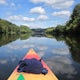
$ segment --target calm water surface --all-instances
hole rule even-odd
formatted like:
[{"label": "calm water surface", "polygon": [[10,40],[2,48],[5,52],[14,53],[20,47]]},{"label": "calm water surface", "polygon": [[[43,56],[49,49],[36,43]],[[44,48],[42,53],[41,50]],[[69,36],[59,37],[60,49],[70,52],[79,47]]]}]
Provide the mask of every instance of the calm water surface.
[{"label": "calm water surface", "polygon": [[43,37],[39,36],[19,36],[21,37],[15,36],[0,36],[0,80],[7,80],[7,79],[10,75],[17,65],[19,61],[20,60],[21,60],[28,51],[33,48],[38,54],[40,56],[44,59],[47,64],[52,70],[59,79],[60,80],[80,80],[80,45],[78,41],[80,41],[80,39],[71,38],[67,37],[66,38],[56,37],[58,38],[49,36],[48,37],[42,36]]}]

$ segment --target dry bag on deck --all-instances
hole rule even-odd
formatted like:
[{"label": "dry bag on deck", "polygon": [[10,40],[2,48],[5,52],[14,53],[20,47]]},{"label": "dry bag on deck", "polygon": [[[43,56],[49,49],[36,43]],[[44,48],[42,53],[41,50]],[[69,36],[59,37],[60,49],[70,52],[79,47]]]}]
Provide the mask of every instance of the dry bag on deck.
[{"label": "dry bag on deck", "polygon": [[34,58],[30,59],[26,59],[22,60],[19,62],[19,66],[17,70],[19,72],[24,72],[36,74],[40,74],[40,73],[44,74],[44,75],[48,73],[48,70],[45,68],[43,66],[41,62],[41,60],[38,60]]}]

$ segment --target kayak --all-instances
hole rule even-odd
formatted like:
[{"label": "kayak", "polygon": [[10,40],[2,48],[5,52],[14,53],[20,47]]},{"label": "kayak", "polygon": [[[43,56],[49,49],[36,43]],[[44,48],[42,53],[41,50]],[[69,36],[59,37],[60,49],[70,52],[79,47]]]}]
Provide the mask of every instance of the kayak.
[{"label": "kayak", "polygon": [[[58,79],[55,75],[46,64],[43,60],[41,62],[44,67],[48,70],[48,73],[46,75],[40,74],[34,74],[30,73],[18,72],[17,71],[19,65],[18,65],[8,79],[9,80],[58,80]],[[38,60],[40,60],[41,59],[36,52],[32,49],[30,50],[29,51],[25,56],[23,59],[24,60],[25,59],[29,59],[34,58]]]}]

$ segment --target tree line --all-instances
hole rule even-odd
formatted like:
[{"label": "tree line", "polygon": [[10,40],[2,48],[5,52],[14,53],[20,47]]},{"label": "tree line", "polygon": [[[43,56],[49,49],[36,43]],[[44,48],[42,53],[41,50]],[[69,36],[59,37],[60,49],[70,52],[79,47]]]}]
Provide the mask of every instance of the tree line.
[{"label": "tree line", "polygon": [[77,4],[73,10],[72,14],[71,14],[69,22],[68,20],[65,25],[58,25],[54,28],[55,27],[48,28],[46,29],[46,33],[57,34],[57,35],[62,34],[70,34],[68,35],[72,34],[76,34],[75,35],[80,33],[80,4]]},{"label": "tree line", "polygon": [[0,34],[16,34],[23,33],[27,33],[31,32],[31,29],[27,26],[23,26],[25,25],[18,26],[6,20],[0,19]]}]

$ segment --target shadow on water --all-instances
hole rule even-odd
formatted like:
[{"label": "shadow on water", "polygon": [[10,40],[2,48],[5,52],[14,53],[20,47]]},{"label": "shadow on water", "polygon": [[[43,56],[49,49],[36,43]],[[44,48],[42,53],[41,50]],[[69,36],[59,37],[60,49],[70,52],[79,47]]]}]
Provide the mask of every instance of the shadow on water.
[{"label": "shadow on water", "polygon": [[[26,49],[27,47],[27,51],[29,46],[31,47],[35,47],[36,50],[37,52],[39,48],[41,50],[40,55],[44,55],[44,57],[43,57],[46,61],[46,62],[49,66],[55,73],[59,79],[60,80],[79,80],[80,76],[80,45],[79,40],[80,42],[80,37],[65,36],[61,35],[62,36],[57,36],[46,34],[47,35],[41,34],[21,34],[19,35],[0,35],[0,54],[1,54],[3,50],[5,52],[1,55],[0,56],[0,80],[6,80],[12,72],[18,63],[18,62],[25,54],[23,53],[26,53]],[[71,59],[69,59],[73,62],[71,63],[67,62],[70,60],[65,56],[64,57],[65,53],[67,54],[66,49],[66,48],[63,48],[63,46],[60,50],[60,47],[55,48],[55,44],[52,43],[55,43],[55,39],[57,43],[58,42],[62,41],[61,42],[63,41],[68,47],[70,54],[68,57],[71,56]],[[35,39],[41,41],[37,43],[36,43]],[[3,48],[1,47],[6,45],[9,44],[7,47],[3,47]],[[51,53],[50,52],[53,50],[53,53]],[[25,43],[22,42],[25,40]],[[27,39],[29,39],[28,41],[27,43]],[[44,53],[41,51],[45,51]],[[10,43],[15,42],[12,44]],[[41,45],[45,44],[44,45],[44,46]],[[10,51],[8,50],[9,48],[10,50]],[[18,40],[17,42],[15,41]],[[17,45],[18,42],[18,47]],[[7,68],[4,67],[6,66]],[[65,49],[64,51],[63,49],[64,49]],[[19,53],[20,51],[20,55]],[[49,52],[50,54],[48,54]],[[33,45],[34,44],[36,45]],[[22,48],[23,47],[25,48]],[[44,54],[45,53],[47,54]]]}]

